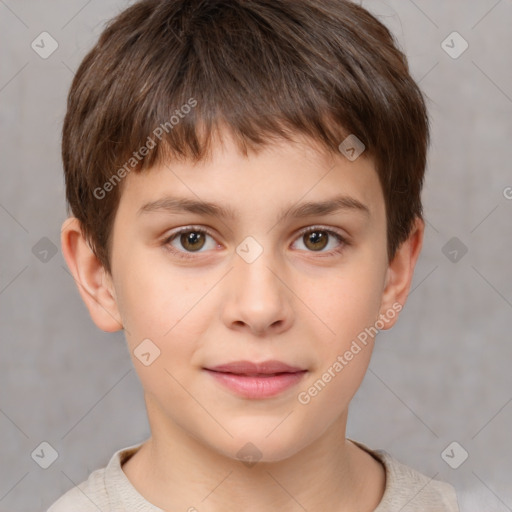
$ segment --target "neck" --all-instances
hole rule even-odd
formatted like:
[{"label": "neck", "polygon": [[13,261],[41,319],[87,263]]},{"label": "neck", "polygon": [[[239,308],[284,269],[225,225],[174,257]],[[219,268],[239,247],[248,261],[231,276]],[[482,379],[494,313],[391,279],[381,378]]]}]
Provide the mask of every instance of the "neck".
[{"label": "neck", "polygon": [[269,462],[260,460],[253,465],[225,456],[192,436],[178,425],[167,418],[158,417],[162,412],[147,398],[147,409],[153,435],[124,466],[123,470],[133,485],[148,501],[165,510],[176,510],[208,512],[279,510],[285,512],[305,509],[311,512],[328,509],[338,511],[373,511],[378,504],[384,491],[384,472],[382,467],[375,459],[345,438],[346,413],[330,426],[322,436],[301,450],[282,460]]}]

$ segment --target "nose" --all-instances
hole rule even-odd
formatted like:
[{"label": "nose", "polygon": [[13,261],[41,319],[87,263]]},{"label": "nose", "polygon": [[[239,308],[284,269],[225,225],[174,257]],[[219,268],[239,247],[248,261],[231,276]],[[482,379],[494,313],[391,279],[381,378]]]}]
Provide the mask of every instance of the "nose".
[{"label": "nose", "polygon": [[283,270],[274,263],[268,253],[264,252],[254,261],[249,263],[240,258],[235,258],[234,267],[227,277],[228,281],[223,309],[223,319],[228,328],[240,331],[248,331],[255,336],[276,335],[289,329],[293,321],[293,311],[291,302],[293,294],[286,282],[286,277]]}]

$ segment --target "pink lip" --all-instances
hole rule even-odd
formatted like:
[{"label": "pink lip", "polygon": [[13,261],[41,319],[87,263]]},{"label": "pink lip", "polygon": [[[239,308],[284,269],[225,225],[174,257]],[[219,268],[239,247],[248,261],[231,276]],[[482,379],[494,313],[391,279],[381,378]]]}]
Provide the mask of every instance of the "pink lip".
[{"label": "pink lip", "polygon": [[304,369],[288,365],[282,362],[275,360],[270,360],[259,363],[255,363],[250,361],[237,361],[206,368],[209,370],[228,373],[248,375],[267,374],[284,373],[282,372],[293,373],[305,370]]},{"label": "pink lip", "polygon": [[299,382],[307,371],[303,369],[288,365],[279,361],[272,360],[261,363],[253,363],[249,361],[238,361],[209,368],[204,369],[221,384],[237,394],[245,398],[258,399],[272,397],[293,386]]}]

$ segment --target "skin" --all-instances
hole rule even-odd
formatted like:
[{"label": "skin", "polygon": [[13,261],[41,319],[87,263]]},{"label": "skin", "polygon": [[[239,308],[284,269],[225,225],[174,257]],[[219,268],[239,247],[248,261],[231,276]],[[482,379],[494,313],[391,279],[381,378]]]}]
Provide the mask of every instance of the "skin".
[{"label": "skin", "polygon": [[[185,162],[159,166],[141,174],[126,176],[114,225],[111,257],[112,275],[106,272],[83,238],[78,221],[72,217],[63,224],[62,251],[96,326],[107,332],[124,329],[133,363],[143,386],[152,436],[122,468],[133,485],[148,501],[165,510],[216,511],[306,510],[373,511],[381,500],[385,485],[385,471],[380,463],[345,437],[348,407],[367,370],[373,346],[371,341],[307,404],[300,403],[297,395],[311,387],[350,347],[356,336],[385,315],[385,329],[395,324],[388,311],[405,303],[423,238],[424,224],[419,219],[391,262],[387,259],[385,203],[373,161],[364,154],[352,163],[342,155],[331,155],[297,136],[296,142],[280,141],[243,157],[227,134],[216,140],[212,157],[195,165]],[[243,399],[218,384],[203,368],[242,359],[257,362],[274,359],[309,370],[298,385],[268,399]],[[208,201],[234,209],[236,217],[223,219],[198,213],[156,210],[139,213],[141,206],[170,195]],[[350,207],[330,214],[278,220],[281,209],[307,201],[322,202],[341,193],[366,205],[368,213]],[[180,236],[168,241],[177,227],[198,226],[209,229],[213,236],[189,246]],[[254,238],[264,251],[254,262],[248,264],[235,250],[248,235]],[[160,349],[160,355],[147,367],[133,354],[137,346],[148,338]],[[250,467],[237,460],[237,452],[249,441],[258,448],[262,459]],[[313,244],[301,230],[316,225],[328,242]],[[349,242],[345,245],[324,230],[336,230]],[[169,246],[190,256],[186,260],[169,251]]]}]

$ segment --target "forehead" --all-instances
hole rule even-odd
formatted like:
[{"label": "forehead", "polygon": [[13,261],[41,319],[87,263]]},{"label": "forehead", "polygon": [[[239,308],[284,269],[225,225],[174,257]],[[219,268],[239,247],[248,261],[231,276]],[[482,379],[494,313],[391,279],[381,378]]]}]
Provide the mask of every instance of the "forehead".
[{"label": "forehead", "polygon": [[[278,211],[281,217],[286,215],[281,206],[309,202],[328,201],[344,208],[377,213],[383,205],[382,192],[373,161],[369,156],[362,156],[351,162],[341,153],[335,154],[315,143],[298,137],[291,141],[279,139],[245,155],[230,135],[223,134],[222,138],[215,138],[210,155],[199,162],[168,160],[142,172],[128,174],[123,185],[120,203],[129,205],[137,210],[137,215],[146,212],[181,208],[195,213],[235,218],[243,211]],[[314,213],[315,207],[310,204],[301,213]],[[300,205],[293,212],[300,215]],[[323,207],[316,207],[319,214]]]}]

